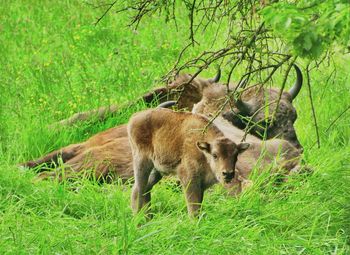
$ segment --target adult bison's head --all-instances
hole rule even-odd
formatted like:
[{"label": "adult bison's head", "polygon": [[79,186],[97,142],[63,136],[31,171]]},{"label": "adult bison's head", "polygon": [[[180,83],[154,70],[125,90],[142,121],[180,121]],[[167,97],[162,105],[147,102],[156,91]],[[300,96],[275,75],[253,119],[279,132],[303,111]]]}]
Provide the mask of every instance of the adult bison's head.
[{"label": "adult bison's head", "polygon": [[173,98],[177,101],[177,105],[179,109],[186,109],[190,111],[192,110],[194,104],[199,102],[203,96],[203,91],[207,88],[212,86],[218,82],[221,76],[221,70],[218,70],[218,72],[214,78],[205,79],[200,77],[194,77],[189,74],[182,74],[177,76],[173,82],[169,84],[170,94],[174,96],[170,97]]},{"label": "adult bison's head", "polygon": [[234,112],[228,111],[222,115],[236,126],[240,128],[248,128],[249,132],[259,137],[269,139],[275,137],[281,138],[286,140],[293,144],[297,148],[302,150],[302,147],[297,137],[294,127],[294,123],[297,118],[297,113],[292,103],[298,94],[301,88],[303,80],[302,74],[299,68],[295,64],[294,66],[296,73],[297,79],[293,87],[288,92],[283,90],[280,100],[278,101],[281,92],[280,89],[272,88],[265,88],[253,89],[239,99],[235,101],[236,110]]}]

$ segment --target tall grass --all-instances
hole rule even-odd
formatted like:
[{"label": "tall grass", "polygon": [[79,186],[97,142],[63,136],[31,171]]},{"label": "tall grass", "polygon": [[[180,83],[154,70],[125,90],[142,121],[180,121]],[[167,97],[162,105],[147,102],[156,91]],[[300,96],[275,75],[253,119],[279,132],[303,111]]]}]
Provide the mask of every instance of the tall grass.
[{"label": "tall grass", "polygon": [[[294,103],[299,115],[296,125],[298,135],[305,148],[305,161],[316,170],[312,176],[295,176],[284,185],[277,186],[263,180],[263,176],[254,178],[255,186],[238,198],[229,197],[221,187],[217,186],[206,193],[201,216],[198,220],[190,220],[187,215],[183,194],[169,182],[163,182],[154,188],[152,209],[156,216],[151,221],[145,222],[141,215],[133,217],[129,205],[130,187],[117,183],[100,185],[92,181],[84,180],[59,184],[54,181],[32,182],[35,173],[18,171],[16,163],[37,157],[52,150],[74,142],[81,141],[102,130],[126,122],[131,114],[143,106],[126,110],[108,121],[96,124],[82,123],[55,132],[47,128],[48,124],[67,117],[76,112],[110,104],[121,103],[131,100],[157,85],[157,79],[169,70],[175,61],[188,36],[180,30],[187,25],[184,20],[178,24],[180,29],[176,31],[173,24],[164,25],[160,19],[146,20],[137,33],[127,27],[127,16],[109,16],[96,27],[92,24],[100,13],[86,4],[75,1],[11,1],[3,0],[0,6],[0,229],[0,254],[7,254],[239,254],[349,254],[350,212],[350,116],[347,112],[329,129],[330,123],[350,104],[350,57],[337,54],[330,66],[322,65],[319,70],[313,72],[311,83],[320,133],[321,149],[314,145],[316,138],[306,86]],[[203,43],[198,49],[191,49],[188,54],[193,55],[210,44]],[[203,76],[214,74],[215,70],[208,70]],[[276,77],[276,83],[283,77]]]}]

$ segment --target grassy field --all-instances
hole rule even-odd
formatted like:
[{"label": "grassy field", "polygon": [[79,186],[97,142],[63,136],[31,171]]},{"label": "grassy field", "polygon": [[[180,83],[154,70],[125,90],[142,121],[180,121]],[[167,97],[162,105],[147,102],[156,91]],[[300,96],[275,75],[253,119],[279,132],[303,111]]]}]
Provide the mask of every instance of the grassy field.
[{"label": "grassy field", "polygon": [[[97,26],[92,25],[100,11],[79,1],[15,1],[1,0],[0,8],[0,254],[350,254],[350,112],[346,113],[329,129],[330,124],[350,104],[350,56],[336,54],[330,66],[322,65],[313,74],[311,81],[321,140],[321,149],[314,146],[316,138],[306,86],[302,90],[295,103],[299,115],[296,125],[298,135],[305,149],[304,160],[316,170],[312,176],[296,176],[288,183],[277,187],[259,177],[254,180],[257,185],[239,198],[230,198],[221,187],[216,186],[206,193],[201,217],[196,221],[188,218],[183,194],[174,189],[171,183],[163,182],[155,188],[153,199],[154,219],[145,223],[140,215],[133,218],[129,204],[130,187],[117,183],[100,185],[92,181],[58,183],[54,181],[32,182],[36,173],[19,171],[15,164],[37,157],[54,149],[82,140],[102,130],[126,122],[131,114],[143,106],[126,110],[105,122],[96,124],[83,123],[54,132],[47,128],[49,124],[67,117],[76,112],[110,104],[127,102],[158,85],[156,81],[172,67],[180,50],[188,37],[179,31],[188,24],[181,21],[177,32],[172,24],[165,25],[161,19],[146,20],[137,33],[126,27],[127,18],[123,16],[112,16],[105,19]],[[202,48],[208,47],[209,43],[187,53],[195,55]],[[202,76],[211,76],[216,70],[207,70]]]}]

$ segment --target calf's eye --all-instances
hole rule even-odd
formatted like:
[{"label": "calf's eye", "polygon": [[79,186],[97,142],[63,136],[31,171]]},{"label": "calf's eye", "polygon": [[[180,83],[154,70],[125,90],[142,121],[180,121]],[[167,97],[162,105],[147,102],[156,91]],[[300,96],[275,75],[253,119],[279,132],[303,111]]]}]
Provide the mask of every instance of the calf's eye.
[{"label": "calf's eye", "polygon": [[218,158],[217,154],[214,154],[212,155],[215,160]]}]

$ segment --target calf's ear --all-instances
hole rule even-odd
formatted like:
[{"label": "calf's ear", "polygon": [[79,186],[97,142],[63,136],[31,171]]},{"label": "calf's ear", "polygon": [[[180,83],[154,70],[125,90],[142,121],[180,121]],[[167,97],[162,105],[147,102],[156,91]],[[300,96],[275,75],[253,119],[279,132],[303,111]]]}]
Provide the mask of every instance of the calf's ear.
[{"label": "calf's ear", "polygon": [[240,153],[244,151],[249,148],[250,144],[248,143],[241,143],[237,145],[237,148],[239,152]]},{"label": "calf's ear", "polygon": [[209,153],[210,153],[210,144],[206,142],[197,142],[197,144],[196,144],[199,150]]}]

